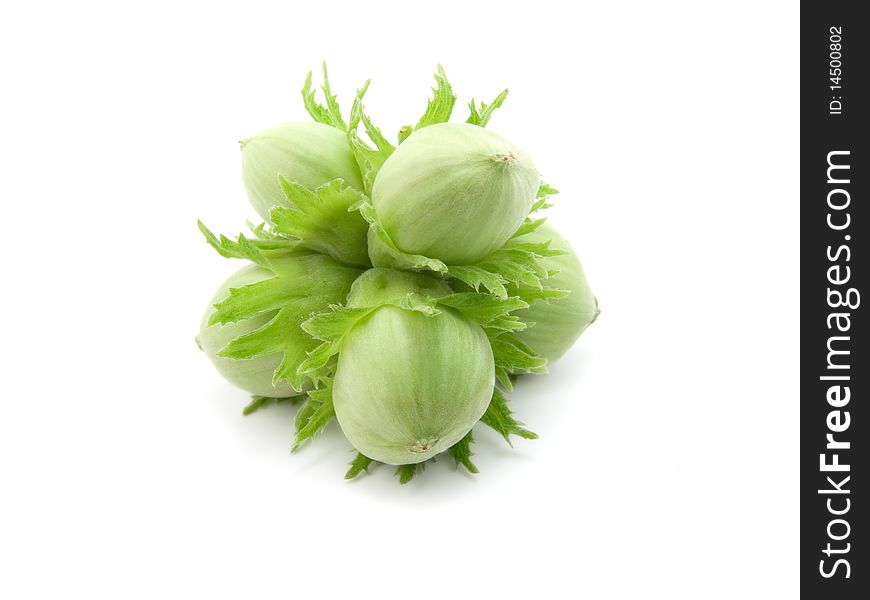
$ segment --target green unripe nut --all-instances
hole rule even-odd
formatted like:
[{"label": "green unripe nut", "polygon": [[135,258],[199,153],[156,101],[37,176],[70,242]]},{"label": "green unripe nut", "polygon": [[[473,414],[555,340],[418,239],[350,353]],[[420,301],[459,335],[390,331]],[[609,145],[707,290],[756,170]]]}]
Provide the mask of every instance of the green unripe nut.
[{"label": "green unripe nut", "polygon": [[196,341],[221,375],[232,384],[252,394],[273,397],[289,397],[298,395],[286,380],[272,386],[273,375],[282,358],[280,353],[244,360],[222,357],[217,354],[234,339],[251,332],[265,325],[272,317],[273,313],[267,313],[243,320],[222,325],[217,323],[209,326],[209,320],[215,311],[214,305],[222,301],[228,296],[230,288],[239,288],[275,277],[271,271],[255,265],[249,265],[231,275],[218,289],[203,316]]},{"label": "green unripe nut", "polygon": [[[383,164],[375,180],[372,191],[372,201],[382,225],[398,249],[404,252],[438,259],[448,264],[467,264],[476,262],[495,251],[505,243],[528,215],[539,185],[539,175],[533,163],[525,153],[497,134],[478,126],[461,123],[444,123],[425,127],[412,133]],[[372,252],[372,259],[377,265],[377,257]]]},{"label": "green unripe nut", "polygon": [[284,124],[262,132],[241,142],[243,174],[245,188],[252,206],[265,221],[269,222],[269,210],[279,206],[290,206],[278,179],[279,175],[312,190],[334,179],[342,179],[347,186],[362,190],[362,181],[357,164],[348,146],[346,135],[339,129],[319,123],[300,122]]},{"label": "green unripe nut", "polygon": [[545,223],[535,231],[519,238],[522,242],[540,243],[551,240],[550,248],[561,250],[566,254],[544,258],[542,262],[547,269],[559,271],[544,282],[547,287],[569,291],[569,295],[548,301],[534,300],[527,309],[514,312],[522,321],[535,324],[517,333],[528,345],[551,363],[565,354],[587,327],[595,321],[599,313],[598,304],[586,278],[582,265],[570,244],[556,229]]},{"label": "green unripe nut", "polygon": [[[479,325],[452,309],[438,307],[438,314],[431,315],[384,304],[353,327],[342,340],[333,388],[333,400],[337,418],[348,440],[364,455],[378,461],[394,465],[420,463],[447,449],[461,439],[483,415],[490,401],[494,383],[494,362],[489,340]],[[426,276],[372,268],[357,280],[348,298],[356,302],[382,301],[390,295],[448,291]],[[388,281],[390,273],[396,276],[395,281]]]}]

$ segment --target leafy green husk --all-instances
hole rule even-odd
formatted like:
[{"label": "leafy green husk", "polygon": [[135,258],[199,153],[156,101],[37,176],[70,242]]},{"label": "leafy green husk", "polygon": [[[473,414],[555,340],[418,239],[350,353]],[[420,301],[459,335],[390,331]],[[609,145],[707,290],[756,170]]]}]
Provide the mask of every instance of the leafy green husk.
[{"label": "leafy green husk", "polygon": [[[265,238],[263,226],[254,229],[255,239],[248,239],[241,233],[235,241],[223,235],[217,236],[208,229],[201,221],[197,221],[198,228],[209,244],[222,256],[226,258],[242,258],[273,271],[274,267],[270,261],[270,257],[287,257],[306,253],[297,240],[270,236]],[[259,235],[263,235],[262,239]]]},{"label": "leafy green husk", "polygon": [[[273,383],[273,376],[283,357],[279,352],[243,360],[237,360],[221,356],[220,352],[233,340],[253,332],[266,324],[273,317],[273,312],[269,311],[243,319],[220,324],[211,322],[216,312],[215,304],[226,301],[232,290],[260,283],[275,278],[275,272],[256,264],[249,264],[231,274],[216,290],[204,313],[196,339],[198,346],[206,355],[220,374],[232,384],[252,394],[278,398],[295,396],[301,393],[286,382]],[[282,265],[287,259],[275,259],[275,264]]]},{"label": "leafy green husk", "polygon": [[291,447],[291,452],[296,452],[302,444],[323,430],[335,417],[335,411],[332,399],[332,379],[327,379],[322,387],[308,392],[308,398],[297,413],[295,420],[295,427],[296,431],[293,443]]},{"label": "leafy green husk", "polygon": [[504,333],[524,329],[527,325],[509,313],[529,306],[524,300],[515,297],[503,298],[476,292],[459,292],[435,298],[418,292],[401,296],[369,306],[355,307],[332,305],[325,311],[311,317],[301,325],[302,329],[314,338],[324,342],[310,352],[299,368],[300,373],[317,381],[329,370],[331,358],[339,352],[341,340],[358,322],[383,306],[392,305],[406,310],[419,312],[428,316],[438,315],[438,306],[453,308],[482,326],[490,339],[497,364],[518,372],[543,368],[544,364],[515,336],[499,339]]},{"label": "leafy green husk", "polygon": [[489,104],[482,102],[478,106],[473,98],[469,103],[470,115],[465,122],[483,127],[487,125],[492,114],[496,109],[500,108],[504,101],[508,97],[509,90],[505,89]]},{"label": "leafy green husk", "polygon": [[485,424],[501,434],[507,443],[512,446],[510,435],[515,435],[524,439],[537,439],[538,435],[522,427],[523,423],[516,421],[513,417],[512,413],[507,405],[507,400],[500,390],[496,388],[493,393],[492,401],[481,419],[481,423]]},{"label": "leafy green husk", "polygon": [[[365,194],[370,194],[377,174],[383,164],[396,148],[384,137],[379,129],[375,127],[364,111],[363,98],[370,84],[370,79],[358,91],[353,103],[350,116],[350,124],[347,130],[348,143],[359,167],[363,180]],[[358,130],[361,122],[367,134],[376,147],[372,149],[359,135]]]},{"label": "leafy green husk", "polygon": [[316,101],[314,96],[315,92],[312,88],[312,72],[308,73],[303,87],[301,91],[305,108],[312,118],[317,122],[332,126],[343,131],[347,130],[347,126],[343,120],[336,96],[332,94],[328,76],[326,63],[324,60],[322,67],[323,83],[321,89],[325,99],[326,103],[325,107]]},{"label": "leafy green husk", "polygon": [[455,461],[457,466],[462,465],[471,473],[475,474],[479,472],[478,469],[470,459],[473,454],[471,450],[471,445],[473,442],[473,435],[471,430],[462,439],[451,447],[448,451]]},{"label": "leafy green husk", "polygon": [[[330,377],[335,364],[334,358],[341,348],[341,341],[358,323],[385,306],[395,306],[431,317],[446,309],[457,311],[481,325],[489,338],[500,383],[510,385],[509,373],[543,371],[546,362],[519,339],[516,334],[527,326],[512,313],[529,307],[525,301],[516,297],[500,298],[491,294],[471,291],[451,292],[436,278],[378,269],[368,271],[368,278],[379,277],[379,271],[384,273],[383,280],[370,287],[375,293],[359,292],[367,287],[355,285],[349,296],[355,306],[332,306],[326,311],[312,317],[302,325],[305,331],[324,343],[312,351],[300,370],[315,381]],[[513,418],[503,393],[496,387],[493,392],[481,422],[493,428],[508,440],[511,434],[533,440],[536,436]],[[450,455],[470,472],[477,473],[477,468],[471,460],[473,436],[469,433],[448,449]],[[347,477],[356,477],[366,467],[375,462],[358,456],[348,473]],[[397,471],[407,483],[419,471],[409,466],[403,466]],[[394,278],[418,283],[397,283]],[[402,296],[402,290],[411,290]]]},{"label": "leafy green husk", "polygon": [[245,406],[242,413],[245,417],[269,405],[275,405],[287,402],[294,405],[300,402],[303,396],[279,397],[273,397],[258,395],[253,395],[249,404]]},{"label": "leafy green husk", "polygon": [[370,266],[366,241],[368,224],[356,210],[351,211],[349,207],[357,205],[364,196],[354,188],[348,187],[339,178],[312,190],[279,176],[280,183],[291,206],[273,208],[270,215],[274,231],[297,238],[300,246],[326,254],[345,264],[365,267]]},{"label": "leafy green husk", "polygon": [[395,474],[399,479],[399,483],[404,485],[410,482],[414,478],[418,471],[424,470],[423,463],[417,463],[415,464],[411,464],[401,465],[396,468]]},{"label": "leafy green husk", "polygon": [[356,456],[350,464],[351,465],[344,478],[348,480],[354,479],[363,472],[368,472],[368,468],[375,462],[361,453],[357,452]]},{"label": "leafy green husk", "polygon": [[415,129],[419,129],[431,125],[439,123],[445,123],[449,121],[454,106],[456,101],[456,97],[448,80],[443,68],[439,63],[435,74],[436,86],[433,90],[433,97],[429,100],[425,111],[415,127]]},{"label": "leafy green husk", "polygon": [[270,319],[258,329],[234,339],[218,353],[219,356],[240,360],[282,352],[283,357],[273,376],[273,385],[285,380],[297,391],[302,391],[306,376],[298,372],[299,366],[319,343],[301,329],[301,325],[310,315],[325,310],[329,305],[344,301],[352,283],[360,274],[361,270],[342,265],[327,256],[310,252],[298,252],[298,246],[294,246],[292,251],[281,247],[270,257],[258,247],[258,243],[269,244],[275,243],[267,240],[249,240],[240,234],[238,243],[223,236],[219,239],[201,225],[208,242],[224,255],[241,255],[274,272],[275,277],[238,288],[232,288],[226,298],[215,305],[215,310],[209,320],[209,325],[231,323],[261,315],[270,315]]}]

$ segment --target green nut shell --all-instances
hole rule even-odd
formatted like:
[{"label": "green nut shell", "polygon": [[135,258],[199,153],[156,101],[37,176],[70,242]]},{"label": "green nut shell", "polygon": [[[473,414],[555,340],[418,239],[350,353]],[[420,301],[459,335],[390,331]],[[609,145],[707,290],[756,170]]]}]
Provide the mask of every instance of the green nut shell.
[{"label": "green nut shell", "polygon": [[[489,340],[479,325],[453,310],[439,307],[439,314],[430,315],[385,304],[356,324],[342,339],[333,388],[333,400],[337,418],[344,433],[353,446],[368,458],[394,465],[420,463],[447,449],[465,436],[486,410],[492,396],[494,381],[494,362]],[[360,277],[382,278],[384,270],[374,269]],[[371,297],[378,294],[359,293],[358,281],[356,297]],[[430,288],[427,282],[416,289]],[[400,277],[414,276],[403,272]]]},{"label": "green nut shell", "polygon": [[218,352],[234,339],[251,332],[266,324],[273,315],[268,313],[232,323],[208,325],[210,317],[215,311],[214,305],[222,301],[228,296],[230,288],[239,288],[271,278],[275,276],[270,270],[254,265],[249,265],[234,273],[222,284],[214,295],[202,318],[199,333],[196,339],[198,344],[224,378],[234,385],[252,394],[273,397],[289,397],[299,395],[286,380],[276,386],[272,385],[273,373],[281,361],[282,355],[278,353],[246,360],[240,360],[218,356]]},{"label": "green nut shell", "polygon": [[568,241],[553,227],[545,223],[535,231],[519,238],[523,242],[539,243],[551,240],[550,248],[562,250],[567,254],[544,258],[543,263],[546,268],[560,271],[545,281],[547,287],[569,291],[569,295],[546,302],[539,299],[531,302],[529,308],[513,313],[523,321],[534,325],[517,333],[528,345],[551,363],[565,354],[589,325],[595,321],[599,313],[597,300],[592,292],[579,259]]},{"label": "green nut shell", "polygon": [[505,243],[528,215],[539,185],[539,175],[530,158],[515,146],[497,134],[478,126],[462,123],[444,123],[425,127],[415,132],[399,146],[385,162],[378,173],[372,189],[372,201],[382,225],[396,246],[403,252],[438,259],[448,264],[467,264],[476,262],[495,251]]},{"label": "green nut shell", "polygon": [[279,183],[278,176],[282,174],[288,181],[294,181],[312,190],[334,179],[343,179],[346,185],[362,190],[362,181],[357,164],[348,146],[346,135],[339,129],[319,123],[300,122],[281,125],[262,132],[241,142],[243,174],[244,183],[250,202],[259,215],[268,222],[270,210],[277,206],[290,206]]}]

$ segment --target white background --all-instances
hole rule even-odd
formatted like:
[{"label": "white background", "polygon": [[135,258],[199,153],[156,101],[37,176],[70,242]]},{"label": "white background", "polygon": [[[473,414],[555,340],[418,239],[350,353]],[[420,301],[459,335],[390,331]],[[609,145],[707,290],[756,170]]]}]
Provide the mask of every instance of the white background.
[{"label": "white background", "polygon": [[[7,598],[627,598],[790,598],[797,597],[798,485],[798,5],[785,2],[678,3],[460,2],[334,2],[5,3],[0,11],[0,215],[3,270],[0,449],[0,596]],[[223,382],[193,342],[201,312],[217,284],[239,265],[216,256],[195,230],[197,217],[219,232],[236,233],[253,214],[243,192],[236,141],[281,121],[306,119],[298,92],[306,72],[325,58],[346,111],[356,87],[373,77],[366,108],[386,133],[417,120],[425,105],[436,63],[442,62],[460,98],[454,117],[464,120],[469,97],[488,100],[508,85],[512,95],[489,124],[532,155],[546,179],[563,190],[549,218],[573,240],[604,311],[600,319],[548,376],[520,383],[512,407],[541,439],[506,445],[488,430],[477,432],[477,476],[467,476],[442,459],[405,487],[384,466],[350,484],[341,479],[352,453],[336,427],[294,456],[289,455],[292,411],[282,406],[242,419],[245,394]]]}]

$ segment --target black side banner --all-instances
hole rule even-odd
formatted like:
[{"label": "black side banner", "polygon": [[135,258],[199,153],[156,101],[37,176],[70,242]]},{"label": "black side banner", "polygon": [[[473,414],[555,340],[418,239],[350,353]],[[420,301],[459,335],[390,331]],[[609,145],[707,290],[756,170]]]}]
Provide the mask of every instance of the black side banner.
[{"label": "black side banner", "polygon": [[801,401],[801,492],[800,542],[801,592],[805,598],[845,599],[870,598],[870,470],[867,457],[870,444],[870,343],[868,291],[870,219],[870,153],[866,115],[870,108],[867,86],[870,70],[867,48],[870,41],[870,20],[857,14],[864,3],[816,2],[801,4],[801,91],[801,199]]}]

